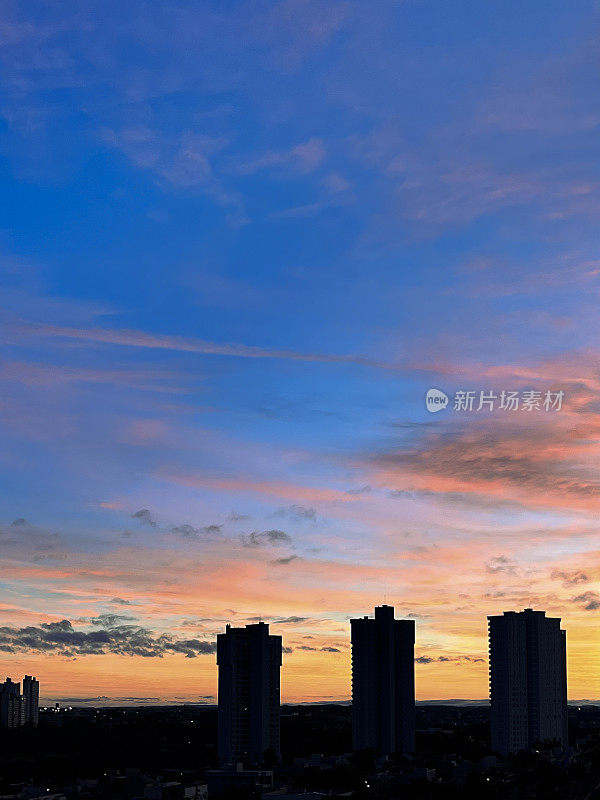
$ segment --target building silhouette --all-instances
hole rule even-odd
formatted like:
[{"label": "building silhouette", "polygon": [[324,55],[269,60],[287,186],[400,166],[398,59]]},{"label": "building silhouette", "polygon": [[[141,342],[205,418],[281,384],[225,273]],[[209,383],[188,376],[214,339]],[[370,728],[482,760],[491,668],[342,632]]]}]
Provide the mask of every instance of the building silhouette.
[{"label": "building silhouette", "polygon": [[375,608],[375,618],[366,617],[351,620],[352,668],[352,704],[353,746],[355,750],[371,749],[382,754],[415,752],[415,708],[414,663],[415,622],[411,620],[394,620],[394,607],[384,605]]},{"label": "building silhouette", "polygon": [[25,697],[21,694],[20,683],[14,683],[11,679],[7,677],[6,681],[0,685],[0,726],[7,728],[17,728],[25,724],[26,718],[26,706]]},{"label": "building silhouette", "polygon": [[566,632],[560,628],[560,618],[546,618],[545,612],[526,609],[522,612],[506,612],[501,616],[488,616],[489,638],[490,690],[492,730],[492,748],[503,755],[526,749],[546,740],[556,740],[563,748],[568,745],[566,644]]},{"label": "building silhouette", "polygon": [[219,669],[218,686],[218,752],[221,765],[239,763],[249,766],[261,766],[265,760],[278,760],[280,756],[280,669],[282,662],[282,637],[269,635],[269,626],[262,622],[240,628],[226,627],[226,633],[217,635],[217,661]]},{"label": "building silhouette", "polygon": [[0,727],[17,728],[26,725],[37,726],[39,711],[39,682],[35,677],[25,676],[23,683],[23,693],[21,693],[21,685],[12,681],[9,677],[0,686]]},{"label": "building silhouette", "polygon": [[33,676],[25,675],[23,682],[23,695],[25,702],[25,721],[27,725],[38,726],[39,708],[39,681]]}]

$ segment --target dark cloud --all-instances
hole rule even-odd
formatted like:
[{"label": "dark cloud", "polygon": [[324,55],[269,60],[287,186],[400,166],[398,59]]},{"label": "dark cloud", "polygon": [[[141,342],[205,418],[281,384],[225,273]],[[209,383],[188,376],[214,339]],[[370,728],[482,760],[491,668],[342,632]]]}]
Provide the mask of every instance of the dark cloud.
[{"label": "dark cloud", "polygon": [[276,529],[259,532],[255,530],[249,534],[242,537],[242,542],[245,547],[259,547],[266,544],[273,545],[291,543],[292,539],[288,534],[283,531]]},{"label": "dark cloud", "polygon": [[106,613],[90,619],[90,623],[95,626],[110,628],[114,628],[120,626],[121,624],[129,622],[135,619],[135,618],[131,616],[108,613]]},{"label": "dark cloud", "polygon": [[213,524],[197,528],[188,524],[182,524],[171,528],[171,532],[190,538],[201,538],[213,536],[221,534],[223,525]]},{"label": "dark cloud", "polygon": [[600,609],[600,594],[593,591],[588,591],[571,599],[572,601],[581,605],[587,610],[594,611]]},{"label": "dark cloud", "polygon": [[198,533],[198,529],[188,524],[181,524],[183,525],[173,526],[171,529],[172,532],[178,534],[191,538],[195,537]]},{"label": "dark cloud", "polygon": [[311,507],[307,507],[300,505],[294,504],[287,507],[279,509],[272,515],[276,517],[287,517],[299,520],[309,520],[316,521],[317,515],[316,509]]},{"label": "dark cloud", "polygon": [[235,513],[237,512],[231,512],[228,517],[228,519],[235,522],[240,521],[247,520],[251,518],[250,515]]},{"label": "dark cloud", "polygon": [[338,648],[334,647],[322,647],[320,651],[325,652],[338,653],[342,651]]},{"label": "dark cloud", "polygon": [[64,620],[48,623],[42,623],[41,626],[43,628],[53,632],[60,632],[67,633],[72,631],[72,625],[70,621],[64,619]]},{"label": "dark cloud", "polygon": [[465,656],[451,657],[442,656],[434,657],[424,656],[415,657],[415,662],[420,664],[443,663],[459,663],[463,662],[480,663],[485,663],[485,659],[478,657]]},{"label": "dark cloud", "polygon": [[293,648],[288,646],[284,646],[283,648],[282,646],[282,652],[285,654],[289,654],[293,653]]},{"label": "dark cloud", "polygon": [[295,560],[297,560],[300,558],[296,555],[289,555],[291,556],[279,558],[271,561],[272,564],[277,565],[286,565],[290,563]]},{"label": "dark cloud", "polygon": [[77,655],[102,655],[110,653],[121,655],[148,657],[162,657],[166,654],[180,653],[189,658],[215,652],[216,646],[214,642],[208,642],[193,638],[189,639],[180,639],[168,634],[156,634],[145,627],[134,625],[117,625],[113,627],[87,632],[74,629],[70,621],[66,620],[21,628],[0,627],[0,650],[11,653],[36,652],[49,654],[54,653],[69,657]]},{"label": "dark cloud", "polygon": [[112,697],[101,695],[103,696],[89,697],[63,697],[59,698],[59,702],[67,704],[76,705],[91,703],[121,702],[126,703],[133,702],[156,703],[161,701],[161,698],[157,697]]},{"label": "dark cloud", "polygon": [[11,523],[11,527],[16,527],[20,528],[29,526],[29,524],[25,518],[17,518]]},{"label": "dark cloud", "polygon": [[163,698],[157,697],[142,697],[129,696],[125,697],[119,697],[113,699],[118,702],[159,702]]},{"label": "dark cloud", "polygon": [[202,628],[206,622],[222,622],[225,620],[218,619],[214,619],[211,617],[198,617],[198,619],[184,619],[181,623],[181,628]]},{"label": "dark cloud", "polygon": [[59,698],[61,703],[72,704],[78,704],[98,702],[103,702],[110,701],[114,698],[108,696],[102,695],[101,696],[89,697],[63,697]]},{"label": "dark cloud", "polygon": [[291,617],[282,618],[273,620],[273,624],[297,624],[302,623],[308,621],[308,618],[306,618],[295,616],[289,616]]},{"label": "dark cloud", "polygon": [[513,576],[517,574],[519,568],[517,562],[503,555],[492,557],[485,565],[486,571],[490,573],[502,573]]},{"label": "dark cloud", "polygon": [[296,648],[296,649],[306,651],[316,651],[319,649],[318,648],[311,646],[305,645],[301,645]]},{"label": "dark cloud", "polygon": [[132,519],[137,519],[141,523],[152,527],[156,527],[156,523],[152,516],[150,511],[144,508],[139,510],[131,515]]},{"label": "dark cloud", "polygon": [[567,587],[589,582],[590,580],[587,574],[580,570],[576,570],[568,572],[558,570],[554,570],[551,574],[551,578],[557,580],[562,580],[563,586]]},{"label": "dark cloud", "polygon": [[370,492],[372,487],[367,485],[361,487],[350,489],[346,491],[346,494],[353,495],[359,495],[366,494]]},{"label": "dark cloud", "polygon": [[110,602],[113,604],[121,605],[125,606],[132,605],[132,602],[126,599],[115,597],[116,598],[112,598]]}]

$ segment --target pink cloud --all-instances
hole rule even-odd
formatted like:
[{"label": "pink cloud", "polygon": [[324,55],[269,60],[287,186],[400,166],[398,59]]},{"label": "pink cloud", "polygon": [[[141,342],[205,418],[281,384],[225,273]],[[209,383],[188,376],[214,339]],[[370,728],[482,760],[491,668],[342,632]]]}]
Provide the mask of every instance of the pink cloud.
[{"label": "pink cloud", "polygon": [[321,501],[328,502],[338,501],[345,502],[360,500],[360,496],[348,494],[346,491],[305,486],[278,481],[267,480],[263,481],[254,481],[243,478],[218,478],[207,475],[190,475],[171,473],[161,473],[160,478],[187,487],[232,492],[253,493],[290,500],[317,502]]}]

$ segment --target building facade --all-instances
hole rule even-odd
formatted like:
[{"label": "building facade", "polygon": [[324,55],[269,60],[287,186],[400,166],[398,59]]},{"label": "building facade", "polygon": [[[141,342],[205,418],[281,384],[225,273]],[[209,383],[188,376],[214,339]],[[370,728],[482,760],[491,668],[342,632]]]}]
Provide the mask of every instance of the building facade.
[{"label": "building facade", "polygon": [[280,669],[282,662],[282,637],[270,635],[268,624],[260,622],[240,628],[226,627],[226,633],[217,635],[217,661],[219,669],[218,686],[218,746],[219,760],[222,765],[239,763],[252,767],[260,767],[266,759],[278,760],[280,756]]},{"label": "building facade", "polygon": [[25,675],[23,682],[23,694],[25,701],[25,723],[34,727],[38,725],[39,711],[39,681],[33,676]]},{"label": "building facade", "polygon": [[25,697],[21,694],[20,683],[15,683],[9,678],[2,684],[0,684],[0,726],[7,728],[17,728],[25,724],[26,718],[26,710]]},{"label": "building facade", "polygon": [[504,755],[529,748],[544,741],[555,741],[563,747],[568,747],[566,632],[560,628],[560,618],[548,618],[543,611],[526,609],[522,612],[506,612],[501,616],[488,616],[491,718],[492,722],[492,749]]},{"label": "building facade", "polygon": [[355,750],[371,749],[381,754],[398,753],[413,754],[415,747],[415,698],[414,665],[415,622],[411,620],[395,620],[393,607],[384,605],[376,608],[374,618],[365,617],[351,620],[352,668],[352,704],[353,746]]}]

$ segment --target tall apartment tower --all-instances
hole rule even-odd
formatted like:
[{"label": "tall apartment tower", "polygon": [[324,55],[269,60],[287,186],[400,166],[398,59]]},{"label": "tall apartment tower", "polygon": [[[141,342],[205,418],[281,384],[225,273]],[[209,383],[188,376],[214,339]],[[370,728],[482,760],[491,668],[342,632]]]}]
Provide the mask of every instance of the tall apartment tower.
[{"label": "tall apartment tower", "polygon": [[546,618],[545,612],[526,609],[522,612],[506,612],[501,616],[488,616],[489,640],[490,690],[492,730],[492,748],[503,755],[529,748],[545,740],[555,740],[563,747],[568,747],[566,632],[560,628],[560,618]]},{"label": "tall apartment tower", "polygon": [[25,697],[21,694],[20,687],[20,683],[15,683],[9,678],[2,684],[0,684],[0,726],[8,728],[17,728],[25,724],[26,716],[26,708]]},{"label": "tall apartment tower", "polygon": [[375,618],[366,617],[351,620],[352,668],[352,702],[353,746],[355,750],[372,749],[381,754],[400,753],[413,753],[415,748],[415,706],[414,661],[415,625],[414,620],[394,620],[394,607],[384,605],[375,608]]},{"label": "tall apartment tower", "polygon": [[25,675],[23,682],[23,694],[25,701],[25,723],[32,726],[38,726],[39,710],[39,681],[33,676]]},{"label": "tall apartment tower", "polygon": [[269,626],[262,622],[241,628],[226,627],[226,633],[217,635],[217,661],[219,669],[218,686],[218,751],[220,764],[242,763],[248,766],[261,766],[266,750],[277,760],[280,755],[280,669],[282,662],[282,637],[269,635]]}]

